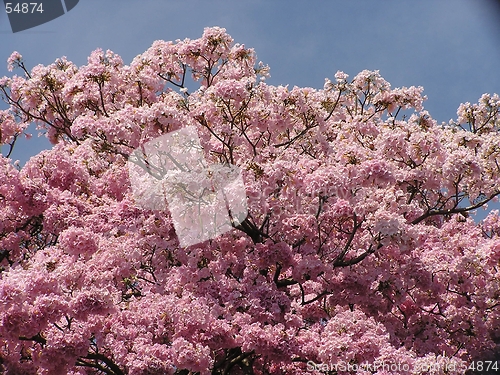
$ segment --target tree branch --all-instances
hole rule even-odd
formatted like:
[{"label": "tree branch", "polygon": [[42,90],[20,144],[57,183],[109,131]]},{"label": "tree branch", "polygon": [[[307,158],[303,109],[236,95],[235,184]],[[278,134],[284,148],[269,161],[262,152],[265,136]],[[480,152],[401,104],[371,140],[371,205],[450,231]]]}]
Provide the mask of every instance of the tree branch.
[{"label": "tree branch", "polygon": [[461,213],[470,211],[478,208],[490,201],[496,196],[500,195],[500,190],[492,195],[488,198],[478,203],[474,204],[470,206],[459,208],[457,207],[452,209],[446,210],[429,210],[424,214],[417,218],[412,221],[411,224],[417,224],[426,219],[432,216],[443,215],[447,215],[457,213]]},{"label": "tree branch", "polygon": [[[76,364],[77,366],[92,367],[96,368],[104,372],[108,375],[125,375],[125,373],[111,360],[102,354],[96,353],[88,353],[87,356],[81,358],[77,360]],[[84,361],[84,359],[94,360],[96,362],[91,363]],[[98,363],[99,361],[103,362],[107,367],[107,368],[103,366]]]}]

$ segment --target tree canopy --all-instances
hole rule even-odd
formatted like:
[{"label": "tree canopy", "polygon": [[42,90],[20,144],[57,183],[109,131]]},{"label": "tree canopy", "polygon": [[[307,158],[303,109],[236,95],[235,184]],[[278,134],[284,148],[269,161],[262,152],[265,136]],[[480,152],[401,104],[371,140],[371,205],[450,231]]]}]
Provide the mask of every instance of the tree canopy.
[{"label": "tree canopy", "polygon": [[[22,74],[0,78],[0,94],[9,107],[0,112],[0,141],[8,151],[0,160],[0,363],[5,374],[101,374],[116,375],[177,374],[309,374],[314,371],[344,374],[373,374],[419,374],[436,365],[436,374],[463,374],[472,361],[492,359],[500,353],[500,223],[497,211],[491,211],[484,221],[475,222],[468,214],[500,195],[500,96],[484,94],[476,104],[460,104],[455,121],[439,125],[424,108],[423,87],[394,88],[376,71],[363,71],[351,79],[342,71],[326,81],[323,89],[267,85],[268,66],[257,62],[254,50],[235,43],[223,28],[212,27],[196,40],[158,41],[127,65],[113,51],[94,50],[85,66],[78,67],[63,56],[50,65],[27,68],[20,53],[14,52],[7,63]],[[162,136],[190,127],[196,132],[206,164],[238,167],[245,194],[247,212],[228,229],[198,243],[182,246],[171,204],[146,207],[139,205],[128,166],[134,151]],[[33,122],[54,145],[30,159],[21,169],[8,158],[15,142]]]}]

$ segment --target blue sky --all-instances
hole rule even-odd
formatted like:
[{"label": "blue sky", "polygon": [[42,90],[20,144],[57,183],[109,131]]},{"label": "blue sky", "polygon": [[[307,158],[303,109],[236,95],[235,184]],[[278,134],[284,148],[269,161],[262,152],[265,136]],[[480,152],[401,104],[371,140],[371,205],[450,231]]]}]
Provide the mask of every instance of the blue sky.
[{"label": "blue sky", "polygon": [[[417,85],[423,86],[428,99],[423,105],[438,122],[447,121],[456,116],[456,109],[461,102],[475,102],[484,93],[500,93],[500,2],[495,0],[237,0],[141,0],[81,0],[75,8],[63,16],[43,25],[13,34],[5,12],[0,10],[0,76],[9,75],[5,61],[15,49],[22,54],[28,67],[40,64],[48,64],[63,55],[78,65],[83,65],[91,51],[97,48],[109,49],[121,56],[126,64],[149,47],[155,39],[170,40],[199,37],[206,26],[218,26],[226,28],[236,42],[255,49],[259,59],[271,67],[270,84],[285,84],[321,88],[326,77],[332,78],[337,70],[345,71],[352,77],[363,69],[378,70],[393,87]],[[19,142],[11,157],[24,163],[29,157],[50,146],[44,138],[37,138],[35,133],[31,140]]]}]

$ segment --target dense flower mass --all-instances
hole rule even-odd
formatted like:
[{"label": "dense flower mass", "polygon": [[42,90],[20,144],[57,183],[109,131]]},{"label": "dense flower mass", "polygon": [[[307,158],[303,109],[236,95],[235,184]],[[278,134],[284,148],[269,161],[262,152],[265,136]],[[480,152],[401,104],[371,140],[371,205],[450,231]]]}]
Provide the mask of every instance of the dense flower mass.
[{"label": "dense flower mass", "polygon": [[[0,142],[10,150],[32,122],[55,146],[31,158],[23,168],[16,168],[7,155],[0,157],[0,372],[7,374],[39,374],[178,375],[354,373],[365,374],[425,374],[464,374],[469,364],[498,358],[500,347],[500,226],[498,210],[478,224],[468,214],[500,195],[500,97],[484,94],[477,104],[461,104],[456,122],[440,125],[423,109],[422,87],[393,88],[375,71],[363,71],[352,79],[340,71],[320,89],[267,85],[268,67],[256,61],[255,51],[234,43],[224,29],[213,27],[196,40],[158,41],[127,65],[113,51],[92,51],[87,65],[78,67],[65,58],[29,70],[17,51],[7,60],[22,74],[0,79],[0,94],[10,108],[0,112]],[[132,152],[154,138],[188,126],[196,128],[207,164],[235,165],[242,171],[249,216],[230,231],[202,243],[181,248],[169,210],[145,208],[135,202],[126,165]]]}]

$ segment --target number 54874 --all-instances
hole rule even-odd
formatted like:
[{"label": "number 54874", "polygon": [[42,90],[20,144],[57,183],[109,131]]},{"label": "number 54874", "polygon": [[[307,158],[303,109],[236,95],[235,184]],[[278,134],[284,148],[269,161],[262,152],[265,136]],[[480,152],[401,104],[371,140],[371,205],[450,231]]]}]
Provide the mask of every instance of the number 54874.
[{"label": "number 54874", "polygon": [[6,13],[10,13],[14,12],[19,13],[34,13],[36,12],[43,13],[43,3],[6,3],[5,5]]}]

